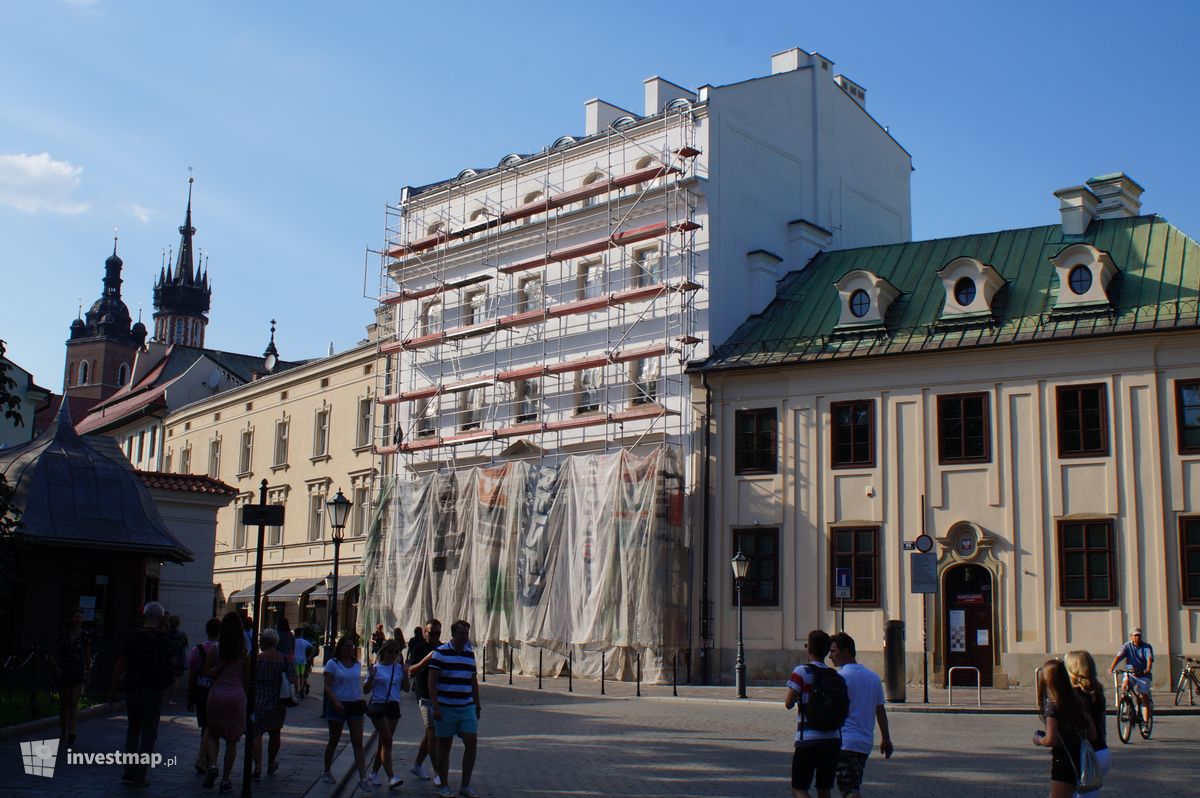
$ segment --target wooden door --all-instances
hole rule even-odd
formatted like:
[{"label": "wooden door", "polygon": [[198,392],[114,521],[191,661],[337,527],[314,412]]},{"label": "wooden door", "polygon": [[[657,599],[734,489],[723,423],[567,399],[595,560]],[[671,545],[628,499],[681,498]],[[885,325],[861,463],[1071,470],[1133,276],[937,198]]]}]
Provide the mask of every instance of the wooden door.
[{"label": "wooden door", "polygon": [[[982,685],[986,687],[992,686],[995,638],[993,626],[993,595],[991,573],[980,565],[964,564],[948,570],[944,576],[944,648],[947,678],[951,667],[960,666],[972,666],[978,668]],[[954,675],[954,686],[974,685],[974,673],[958,671]]]}]

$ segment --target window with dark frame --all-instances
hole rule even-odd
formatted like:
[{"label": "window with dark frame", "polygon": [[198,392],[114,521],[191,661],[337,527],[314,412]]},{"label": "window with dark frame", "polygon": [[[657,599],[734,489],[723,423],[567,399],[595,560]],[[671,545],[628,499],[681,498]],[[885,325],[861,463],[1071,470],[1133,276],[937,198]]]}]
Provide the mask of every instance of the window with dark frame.
[{"label": "window with dark frame", "polygon": [[1116,605],[1113,521],[1105,519],[1078,521],[1060,521],[1058,527],[1060,603],[1064,606],[1089,605]]},{"label": "window with dark frame", "polygon": [[761,408],[757,409],[735,411],[735,473],[740,474],[768,474],[777,472],[777,417],[775,408]]},{"label": "window with dark frame", "polygon": [[[748,571],[742,587],[742,599],[745,606],[779,606],[779,530],[775,526],[733,529],[732,550],[736,552],[740,550],[749,560]],[[731,606],[736,606],[736,590],[731,595]]]},{"label": "window with dark frame", "polygon": [[1200,379],[1189,381],[1176,381],[1176,409],[1178,448],[1179,454],[1200,454]]},{"label": "window with dark frame", "polygon": [[1182,599],[1185,604],[1200,604],[1200,517],[1186,517],[1180,519],[1180,556],[1182,583]]},{"label": "window with dark frame", "polygon": [[840,605],[842,600],[835,598],[836,568],[849,568],[851,573],[851,597],[845,600],[847,606],[880,606],[878,541],[879,543],[879,527],[849,527],[832,529],[830,565],[829,572],[829,594],[832,607]]},{"label": "window with dark frame", "polygon": [[874,399],[863,401],[835,402],[830,404],[831,426],[831,455],[833,468],[862,467],[872,467],[875,463],[874,438]]},{"label": "window with dark frame", "polygon": [[1106,390],[1103,384],[1061,386],[1057,387],[1057,408],[1059,457],[1105,456],[1109,454],[1107,431],[1107,411]]},{"label": "window with dark frame", "polygon": [[939,462],[950,463],[989,462],[991,458],[990,445],[990,424],[988,394],[984,393],[944,395],[938,397]]}]

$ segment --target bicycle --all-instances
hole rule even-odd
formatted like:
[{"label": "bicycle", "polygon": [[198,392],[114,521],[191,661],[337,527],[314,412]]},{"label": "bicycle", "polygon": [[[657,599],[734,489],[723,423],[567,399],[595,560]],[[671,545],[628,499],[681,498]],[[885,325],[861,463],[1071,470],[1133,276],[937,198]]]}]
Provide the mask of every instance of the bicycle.
[{"label": "bicycle", "polygon": [[1196,694],[1200,692],[1200,660],[1187,656],[1175,655],[1181,662],[1182,670],[1175,691],[1174,703],[1179,706],[1185,685],[1188,689],[1190,706],[1194,706]]},{"label": "bicycle", "polygon": [[[1121,742],[1127,745],[1132,735],[1132,729],[1136,725],[1142,738],[1149,740],[1153,730],[1154,718],[1152,704],[1143,700],[1142,694],[1132,686],[1131,681],[1134,671],[1130,668],[1120,669],[1121,676],[1113,672],[1118,734]],[[1144,719],[1141,710],[1144,705],[1147,713]]]}]

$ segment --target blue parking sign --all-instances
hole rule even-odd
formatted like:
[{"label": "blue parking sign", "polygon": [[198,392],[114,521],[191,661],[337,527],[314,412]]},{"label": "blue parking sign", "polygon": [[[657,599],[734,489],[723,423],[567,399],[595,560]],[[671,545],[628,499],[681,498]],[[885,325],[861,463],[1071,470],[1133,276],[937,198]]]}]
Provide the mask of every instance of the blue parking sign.
[{"label": "blue parking sign", "polygon": [[835,598],[840,599],[847,599],[851,598],[851,568],[835,568]]}]

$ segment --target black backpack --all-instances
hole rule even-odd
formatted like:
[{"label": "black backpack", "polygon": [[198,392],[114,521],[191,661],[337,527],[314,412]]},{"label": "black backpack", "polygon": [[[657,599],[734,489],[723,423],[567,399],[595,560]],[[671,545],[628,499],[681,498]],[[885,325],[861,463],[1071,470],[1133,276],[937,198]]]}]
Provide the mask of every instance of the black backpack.
[{"label": "black backpack", "polygon": [[840,729],[848,716],[849,708],[849,698],[845,680],[833,668],[806,666],[805,667],[812,679],[812,688],[807,702],[802,705],[802,716],[805,727],[818,731],[835,731]]}]

